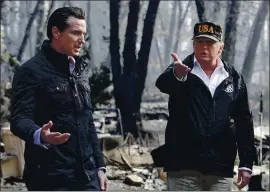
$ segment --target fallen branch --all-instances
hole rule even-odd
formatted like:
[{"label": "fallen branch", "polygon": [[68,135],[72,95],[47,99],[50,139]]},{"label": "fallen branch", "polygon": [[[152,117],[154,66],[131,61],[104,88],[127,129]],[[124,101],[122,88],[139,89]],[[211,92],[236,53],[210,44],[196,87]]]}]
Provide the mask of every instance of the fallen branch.
[{"label": "fallen branch", "polygon": [[115,164],[123,165],[123,163],[108,157],[107,156],[103,154],[104,157],[113,165],[119,166],[117,165]]},{"label": "fallen branch", "polygon": [[132,167],[124,155],[120,148],[118,148],[118,150],[120,154],[122,159],[127,166],[132,170],[133,167]]}]

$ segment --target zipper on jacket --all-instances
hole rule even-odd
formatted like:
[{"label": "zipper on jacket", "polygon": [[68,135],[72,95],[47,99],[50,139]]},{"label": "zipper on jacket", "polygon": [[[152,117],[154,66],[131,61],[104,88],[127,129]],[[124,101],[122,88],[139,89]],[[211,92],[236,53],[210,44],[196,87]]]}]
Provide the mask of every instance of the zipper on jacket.
[{"label": "zipper on jacket", "polygon": [[211,92],[209,88],[201,78],[200,78],[196,75],[190,73],[190,75],[194,76],[197,80],[201,82],[206,89],[207,89],[209,94],[212,100],[213,98]]},{"label": "zipper on jacket", "polygon": [[77,85],[73,77],[71,76],[69,77],[72,89],[72,94],[75,102],[76,110],[78,110],[82,109],[83,105],[82,107],[82,102],[79,96],[79,93]]},{"label": "zipper on jacket", "polygon": [[224,82],[229,80],[231,77],[230,76],[226,78],[216,87],[215,92],[213,96],[214,99],[216,96],[216,92],[219,88],[220,89],[221,86],[224,86]]}]

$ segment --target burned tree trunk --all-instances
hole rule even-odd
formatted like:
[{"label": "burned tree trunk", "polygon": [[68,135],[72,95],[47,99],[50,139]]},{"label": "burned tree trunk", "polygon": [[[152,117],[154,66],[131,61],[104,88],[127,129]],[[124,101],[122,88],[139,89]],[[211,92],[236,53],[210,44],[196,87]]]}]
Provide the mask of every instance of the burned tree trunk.
[{"label": "burned tree trunk", "polygon": [[36,48],[35,52],[37,53],[40,49],[40,47],[42,43],[42,34],[44,33],[43,28],[45,20],[45,2],[44,0],[40,0],[41,4],[40,2],[38,13],[39,11],[38,16],[38,22],[37,22],[39,26],[38,25],[36,40]]},{"label": "burned tree trunk", "polygon": [[87,25],[88,41],[88,48],[87,52],[89,57],[89,60],[92,61],[93,54],[92,53],[92,40],[91,25],[91,19],[90,15],[91,11],[91,1],[87,1]]},{"label": "burned tree trunk", "polygon": [[219,1],[213,1],[214,4],[213,9],[213,17],[216,23],[217,21],[217,23],[220,22],[221,14],[220,15],[221,7],[221,2]]},{"label": "burned tree trunk", "polygon": [[110,43],[109,47],[110,51],[111,59],[112,79],[114,87],[114,94],[116,107],[121,109],[121,85],[120,87],[121,79],[120,81],[121,75],[121,70],[120,55],[119,51],[120,47],[119,32],[119,22],[118,20],[119,18],[120,0],[113,0],[115,1],[110,1]]},{"label": "burned tree trunk", "polygon": [[135,115],[140,109],[141,99],[147,72],[147,68],[154,26],[159,3],[159,0],[150,0],[145,20],[140,50],[138,54],[138,58],[136,61],[136,38],[137,24],[139,9],[139,1],[130,1],[130,9],[126,34],[126,40],[123,53],[124,59],[124,65],[123,74],[122,71],[119,50],[119,4],[120,0],[116,1],[110,1],[110,22],[111,26],[110,31],[110,44],[111,64],[113,77],[114,95],[117,108],[120,108],[123,119],[125,133],[130,132],[136,137],[138,137],[138,133]]},{"label": "burned tree trunk", "polygon": [[38,36],[37,35],[38,39],[36,45],[36,53],[39,49],[40,51],[40,47],[42,43],[45,38],[46,33],[47,31],[46,29],[48,21],[49,18],[52,13],[55,3],[55,0],[52,0],[47,14],[46,21],[43,25],[42,23],[42,27],[40,28]]},{"label": "burned tree trunk", "polygon": [[139,15],[140,5],[140,1],[138,0],[131,0],[129,3],[129,10],[128,19],[125,37],[125,43],[123,53],[123,76],[122,80],[123,80],[124,87],[123,87],[125,91],[122,92],[124,101],[124,105],[122,109],[123,120],[124,126],[124,131],[129,132],[135,136],[137,135],[137,133],[135,117],[133,114],[133,103],[132,101],[134,100],[133,96],[134,86],[135,88],[134,81],[134,73],[136,62],[136,49],[137,31],[137,27]]},{"label": "burned tree trunk", "polygon": [[169,61],[171,50],[173,45],[174,35],[176,25],[177,11],[178,6],[176,5],[178,5],[178,1],[174,1],[173,7],[173,11],[171,16],[169,32],[167,37],[166,39],[166,43],[165,50],[164,61],[162,62],[166,63],[169,63]]},{"label": "burned tree trunk", "polygon": [[269,2],[267,1],[262,1],[259,8],[254,22],[253,35],[250,42],[249,46],[247,50],[243,65],[242,72],[243,75],[245,79],[247,86],[250,86],[251,82],[252,75],[254,64],[255,57],[257,48],[261,34],[262,28],[263,30],[263,25],[264,23],[269,10]]},{"label": "burned tree trunk", "polygon": [[139,13],[140,5],[140,1],[138,0],[131,0],[129,4],[129,12],[127,25],[125,37],[125,41],[123,53],[123,60],[124,64],[123,67],[123,72],[124,80],[127,81],[128,85],[130,85],[131,77],[133,71],[134,71],[136,63],[136,48],[137,32],[137,28]]},{"label": "burned tree trunk", "polygon": [[205,9],[205,5],[204,0],[195,0],[197,11],[198,17],[200,22],[206,21],[206,18],[205,13],[206,15]]},{"label": "burned tree trunk", "polygon": [[160,49],[161,49],[158,43],[158,37],[153,37],[155,46],[156,48],[158,58],[158,62],[160,66],[161,72],[162,74],[163,70],[163,63],[162,65],[163,62]]},{"label": "burned tree trunk", "polygon": [[232,64],[234,63],[235,47],[236,41],[237,23],[238,18],[239,14],[240,1],[236,1],[232,0],[229,5],[228,8],[226,19],[225,35],[224,46],[224,50],[222,56],[223,59],[229,63]]},{"label": "burned tree trunk", "polygon": [[142,39],[139,53],[138,54],[138,59],[136,63],[136,76],[135,80],[136,84],[135,89],[135,98],[134,102],[135,106],[135,113],[138,114],[140,113],[140,107],[142,99],[142,96],[145,85],[145,81],[147,73],[148,62],[151,45],[155,23],[157,13],[160,1],[161,0],[150,0],[149,3],[148,8],[144,22],[144,25]]},{"label": "burned tree trunk", "polygon": [[38,1],[35,7],[33,13],[32,11],[31,17],[30,17],[26,28],[25,31],[24,37],[18,52],[17,59],[19,61],[21,61],[24,50],[27,43],[27,41],[29,37],[31,28],[35,18],[36,18],[36,17],[38,13],[39,7],[42,1]]},{"label": "burned tree trunk", "polygon": [[[180,39],[180,33],[184,22],[188,11],[191,5],[192,1],[189,1],[185,11],[183,15],[182,16],[181,18],[179,14],[179,19],[177,29],[176,40],[174,46],[173,52],[177,53],[178,51],[178,47],[181,42]],[[179,1],[179,6],[182,6],[180,5],[181,1]]]},{"label": "burned tree trunk", "polygon": [[[183,16],[182,11],[183,13],[183,8],[182,3],[183,2],[179,1],[178,2],[179,9],[178,22],[176,30],[176,39],[174,43],[173,49],[174,50],[172,51],[177,53],[178,45],[179,41],[178,40],[180,36],[181,26],[182,22],[183,22],[182,20]],[[191,0],[189,3],[190,5]]]}]

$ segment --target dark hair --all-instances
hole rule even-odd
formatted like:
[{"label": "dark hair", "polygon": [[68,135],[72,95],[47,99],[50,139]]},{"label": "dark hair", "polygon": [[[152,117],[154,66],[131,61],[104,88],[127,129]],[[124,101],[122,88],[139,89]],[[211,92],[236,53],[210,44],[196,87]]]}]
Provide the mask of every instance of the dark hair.
[{"label": "dark hair", "polygon": [[74,17],[78,19],[82,19],[85,20],[85,13],[83,10],[83,9],[76,7],[63,7],[55,10],[50,16],[48,21],[47,30],[47,35],[50,40],[52,40],[53,36],[52,31],[52,27],[55,26],[61,31],[63,31],[68,25],[67,21],[70,16]]}]

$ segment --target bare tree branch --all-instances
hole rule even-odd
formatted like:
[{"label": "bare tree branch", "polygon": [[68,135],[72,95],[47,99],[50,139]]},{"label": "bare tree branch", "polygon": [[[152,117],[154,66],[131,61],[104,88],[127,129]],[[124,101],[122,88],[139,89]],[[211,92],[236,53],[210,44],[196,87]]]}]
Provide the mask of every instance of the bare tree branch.
[{"label": "bare tree branch", "polygon": [[235,50],[237,26],[237,22],[239,14],[240,3],[241,1],[230,0],[232,1],[227,3],[229,3],[228,8],[226,19],[225,36],[224,45],[224,49],[223,53],[222,58],[229,63],[232,64],[234,63]]},{"label": "bare tree branch", "polygon": [[253,35],[249,45],[247,49],[246,55],[244,61],[242,71],[242,73],[245,79],[247,85],[250,86],[251,82],[251,79],[254,66],[254,62],[257,48],[261,34],[262,28],[263,30],[263,25],[269,10],[269,2],[267,1],[262,1],[258,10],[257,15],[254,21],[255,24],[253,30]]},{"label": "bare tree branch", "polygon": [[91,1],[87,1],[87,25],[88,41],[88,54],[91,61],[93,61],[92,46],[92,40],[91,25]]},{"label": "bare tree branch", "polygon": [[51,0],[51,2],[47,15],[46,21],[43,26],[42,29],[43,33],[42,34],[42,38],[41,36],[42,42],[45,38],[45,37],[47,30],[47,26],[50,15],[51,15],[55,5],[55,0]]},{"label": "bare tree branch", "polygon": [[110,43],[109,47],[111,58],[112,79],[114,87],[114,95],[116,107],[121,109],[122,108],[121,101],[121,84],[120,86],[122,70],[121,65],[119,49],[120,49],[119,32],[119,18],[120,0],[116,0],[114,1],[110,1]]},{"label": "bare tree branch", "polygon": [[129,2],[129,12],[127,26],[125,36],[125,41],[123,53],[123,61],[124,59],[123,72],[126,83],[128,83],[129,79],[126,79],[130,77],[132,72],[134,71],[136,63],[136,52],[137,32],[137,26],[139,17],[140,5],[140,1],[138,0],[133,0]]},{"label": "bare tree branch", "polygon": [[166,29],[162,16],[160,12],[158,12],[158,16],[161,22],[161,26],[162,30],[164,30],[165,32]]},{"label": "bare tree branch", "polygon": [[196,5],[197,9],[198,17],[200,22],[206,21],[206,18],[205,13],[206,15],[205,8],[205,4],[204,0],[195,0]]},{"label": "bare tree branch", "polygon": [[35,18],[36,18],[40,4],[41,4],[41,1],[38,1],[29,19],[27,26],[25,30],[25,34],[22,42],[18,52],[17,59],[19,61],[21,61],[24,50],[27,43],[27,41],[29,37],[31,28]]},{"label": "bare tree branch", "polygon": [[141,43],[140,50],[138,54],[138,58],[136,64],[136,76],[135,83],[136,81],[135,98],[134,100],[135,104],[135,113],[140,113],[140,106],[142,98],[143,91],[145,86],[145,81],[147,73],[148,66],[148,62],[151,45],[156,18],[160,1],[161,0],[150,0],[149,3],[146,15],[144,22],[143,33]]},{"label": "bare tree branch", "polygon": [[40,47],[42,43],[43,38],[42,34],[44,33],[43,29],[45,17],[45,2],[44,0],[40,0],[41,2],[39,6],[38,20],[37,24],[39,25],[37,28],[36,44],[36,48],[35,52],[37,53],[40,49]]},{"label": "bare tree branch", "polygon": [[4,2],[4,0],[0,0],[0,5],[1,9],[2,9]]},{"label": "bare tree branch", "polygon": [[213,13],[213,17],[216,21],[217,22],[218,22],[218,18],[220,17],[221,6],[221,2],[219,1],[214,1],[213,4],[214,2]]},{"label": "bare tree branch", "polygon": [[164,64],[169,62],[170,54],[172,48],[174,37],[175,30],[176,26],[177,10],[178,1],[174,1],[173,10],[171,17],[170,24],[169,35],[166,40],[166,44],[164,56]]},{"label": "bare tree branch", "polygon": [[[192,3],[192,1],[189,1],[184,14],[183,14],[181,18],[179,18],[177,29],[176,40],[175,42],[173,51],[177,53],[178,51],[179,44],[181,43],[180,38],[180,33],[185,20],[189,9]],[[178,2],[181,3],[181,1]]]},{"label": "bare tree branch", "polygon": [[163,72],[164,66],[161,54],[160,46],[159,46],[157,37],[156,36],[152,38],[154,38],[154,45],[155,43],[157,53],[160,66],[161,72]]}]

